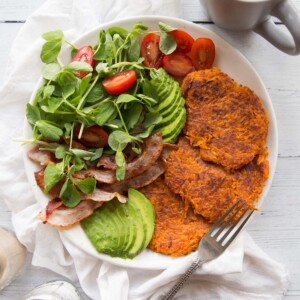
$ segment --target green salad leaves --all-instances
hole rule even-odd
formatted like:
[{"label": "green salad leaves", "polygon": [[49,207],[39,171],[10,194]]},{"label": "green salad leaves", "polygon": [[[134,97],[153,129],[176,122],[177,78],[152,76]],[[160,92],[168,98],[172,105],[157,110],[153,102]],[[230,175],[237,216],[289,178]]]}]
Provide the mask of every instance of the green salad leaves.
[{"label": "green salad leaves", "polygon": [[[93,166],[103,153],[114,153],[117,167],[116,176],[117,180],[124,180],[126,173],[126,161],[123,151],[129,143],[133,149],[138,155],[142,151],[141,146],[144,139],[150,136],[162,119],[160,111],[156,109],[160,101],[156,89],[152,84],[149,74],[150,68],[144,66],[143,59],[140,55],[140,39],[148,28],[139,22],[133,26],[131,31],[118,27],[112,27],[107,30],[100,30],[97,44],[88,46],[93,50],[95,63],[94,67],[84,61],[70,61],[65,64],[60,59],[60,51],[66,46],[71,47],[72,57],[79,49],[66,40],[62,31],[58,30],[47,32],[41,36],[46,41],[42,47],[40,56],[44,65],[42,69],[43,81],[32,103],[28,103],[26,109],[27,120],[32,127],[33,133],[32,139],[27,142],[39,145],[40,149],[50,151],[56,156],[57,164],[47,164],[44,176],[46,194],[59,182],[63,182],[60,197],[66,206],[73,207],[80,202],[80,193],[91,193],[95,190],[96,182],[94,178],[88,178],[78,181],[73,179],[74,172]],[[125,70],[133,70],[136,74],[136,82],[128,91],[117,96],[107,93],[103,86],[102,80]],[[91,147],[85,150],[79,149],[71,142],[81,137],[85,129],[93,125],[101,126],[109,134],[107,146],[103,148],[97,147]],[[170,26],[159,22],[160,50],[165,54],[172,53],[176,47],[176,41],[167,32],[175,29]],[[79,127],[79,135],[75,137],[75,130]],[[77,76],[78,72],[85,72],[84,76]]]}]

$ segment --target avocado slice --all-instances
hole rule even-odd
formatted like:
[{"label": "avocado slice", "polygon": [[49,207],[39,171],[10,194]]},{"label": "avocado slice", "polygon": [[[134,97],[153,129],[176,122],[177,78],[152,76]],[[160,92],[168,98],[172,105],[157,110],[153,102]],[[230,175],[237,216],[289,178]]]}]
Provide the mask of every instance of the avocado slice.
[{"label": "avocado slice", "polygon": [[181,110],[185,109],[183,105],[179,105],[182,103],[180,100],[176,107],[173,107],[173,109],[169,115],[163,116],[163,118],[160,123],[155,127],[157,128],[161,128],[166,126],[175,120],[176,120],[177,116],[181,113]]},{"label": "avocado slice", "polygon": [[186,112],[185,108],[184,108],[173,122],[166,126],[155,131],[159,131],[162,133],[163,137],[163,142],[166,143],[174,140],[179,134],[183,128],[186,120]]},{"label": "avocado slice", "polygon": [[154,209],[150,201],[142,194],[135,190],[131,189],[128,193],[128,200],[126,204],[122,204],[116,199],[108,202],[94,211],[92,215],[81,221],[81,225],[91,242],[98,252],[107,254],[114,257],[129,258],[133,258],[146,248],[152,237],[155,225],[154,216]]},{"label": "avocado slice", "polygon": [[106,217],[108,213],[108,209],[106,209],[104,204],[104,206],[99,208],[94,211],[92,215],[82,221],[81,220],[81,225],[90,240],[98,252],[105,253],[114,254],[115,249],[119,239],[117,231],[115,230],[115,226],[111,219]]},{"label": "avocado slice", "polygon": [[130,200],[134,202],[136,206],[140,208],[140,211],[142,215],[142,219],[144,224],[145,232],[146,235],[144,247],[145,248],[147,247],[152,238],[155,226],[155,211],[153,206],[151,202],[140,192],[134,189],[130,188],[128,191],[128,196]]},{"label": "avocado slice", "polygon": [[172,82],[168,87],[167,93],[165,98],[157,105],[153,108],[156,110],[160,112],[167,108],[175,101],[176,101],[176,97],[178,97],[179,92],[181,97],[181,92],[178,83],[174,82]]},{"label": "avocado slice", "polygon": [[128,209],[127,209],[126,205],[118,205],[118,201],[109,201],[110,205],[114,207],[114,211],[113,212],[116,217],[118,220],[118,228],[119,232],[123,232],[123,234],[120,234],[120,241],[118,248],[119,248],[118,255],[118,256],[122,256],[126,255],[126,248],[130,242],[130,237],[131,231],[133,231],[131,227],[128,226],[128,218],[129,214],[127,213]]},{"label": "avocado slice", "polygon": [[181,91],[179,90],[175,97],[168,107],[167,106],[163,108],[160,112],[160,113],[163,117],[168,115],[174,111],[174,108],[179,106],[179,105],[183,107],[185,103],[185,100],[182,96]]},{"label": "avocado slice", "polygon": [[[116,213],[117,207],[115,204],[115,202],[107,202],[105,209],[109,211],[110,216],[110,220],[115,228],[115,229],[118,233],[121,229],[123,224],[122,223]],[[117,247],[121,252],[124,242],[124,235],[118,235]]]}]

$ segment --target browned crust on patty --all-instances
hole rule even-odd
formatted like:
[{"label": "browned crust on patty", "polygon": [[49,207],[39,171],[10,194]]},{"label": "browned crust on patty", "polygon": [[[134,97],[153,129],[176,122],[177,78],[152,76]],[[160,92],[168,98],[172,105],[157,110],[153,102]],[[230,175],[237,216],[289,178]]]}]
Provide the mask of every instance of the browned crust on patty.
[{"label": "browned crust on patty", "polygon": [[181,137],[178,144],[179,149],[170,154],[167,164],[167,169],[165,175],[165,180],[169,188],[175,193],[180,195],[186,202],[191,204],[194,209],[195,213],[201,215],[209,221],[214,222],[222,216],[230,206],[239,199],[243,199],[249,206],[253,206],[260,195],[264,185],[264,181],[268,178],[269,172],[269,165],[267,160],[261,156],[259,162],[257,157],[247,165],[240,169],[230,172],[218,165],[202,160],[197,147],[193,147],[185,137]]},{"label": "browned crust on patty", "polygon": [[256,155],[264,151],[264,146],[266,142],[268,131],[268,117],[258,96],[247,87],[238,84],[226,74],[216,68],[189,73],[186,77],[182,85],[182,90],[186,99],[187,115],[187,119],[184,131],[193,146],[200,146],[200,154],[202,159],[216,163],[221,165],[228,170],[234,169],[238,169],[252,161]]},{"label": "browned crust on patty", "polygon": [[184,203],[180,197],[169,190],[162,177],[162,176],[149,185],[140,189],[140,190],[151,202],[155,208],[156,222],[155,230],[151,241],[148,247],[153,251],[164,254],[174,256],[186,255],[197,249],[200,240],[209,228],[209,224],[201,217],[196,215],[190,210],[187,215],[184,210]]}]

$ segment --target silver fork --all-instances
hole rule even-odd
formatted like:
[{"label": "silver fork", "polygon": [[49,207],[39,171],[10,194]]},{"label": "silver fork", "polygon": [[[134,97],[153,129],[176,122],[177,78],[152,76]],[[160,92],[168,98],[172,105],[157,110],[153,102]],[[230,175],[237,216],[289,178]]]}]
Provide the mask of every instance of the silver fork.
[{"label": "silver fork", "polygon": [[[173,298],[177,292],[181,289],[184,284],[190,277],[194,273],[196,269],[204,263],[215,259],[221,255],[232,242],[233,242],[244,227],[250,218],[254,211],[255,210],[247,208],[245,201],[239,200],[217,221],[203,237],[198,248],[198,256],[196,259],[186,271],[178,280],[175,285],[171,288],[169,292],[160,299],[163,300],[169,300]],[[235,218],[241,210],[243,213],[235,221]]]}]

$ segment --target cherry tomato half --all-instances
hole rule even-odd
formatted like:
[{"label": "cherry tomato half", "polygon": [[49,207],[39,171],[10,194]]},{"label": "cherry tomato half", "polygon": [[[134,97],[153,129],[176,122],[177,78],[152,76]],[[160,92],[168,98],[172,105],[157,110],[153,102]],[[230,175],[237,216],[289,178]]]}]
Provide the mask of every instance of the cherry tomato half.
[{"label": "cherry tomato half", "polygon": [[141,55],[144,59],[144,64],[146,67],[159,68],[160,68],[162,64],[162,60],[164,56],[164,54],[160,51],[159,46],[160,37],[157,35],[153,33],[148,33],[143,39],[141,45]]},{"label": "cherry tomato half", "polygon": [[[93,58],[94,53],[92,49],[91,48],[87,46],[83,46],[76,52],[71,61],[77,61],[84,62],[90,64],[94,69],[95,64],[95,60]],[[88,72],[83,72],[75,71],[74,73],[77,77],[82,78],[88,74]]]},{"label": "cherry tomato half", "polygon": [[118,95],[121,94],[126,91],[133,86],[136,81],[136,75],[135,71],[131,70],[127,70],[113,75],[107,78],[102,81],[103,86],[107,93],[114,95]]},{"label": "cherry tomato half", "polygon": [[189,34],[184,31],[180,30],[174,30],[167,33],[172,36],[173,36],[177,44],[176,52],[177,51],[184,53],[187,53],[191,51],[194,41],[194,40]]},{"label": "cherry tomato half", "polygon": [[94,148],[102,148],[108,145],[108,133],[101,127],[97,125],[94,125],[90,127],[84,128],[80,139],[78,139],[79,134],[81,125],[76,125],[74,129],[74,138],[84,145],[84,146]]},{"label": "cherry tomato half", "polygon": [[213,64],[215,57],[215,46],[212,40],[208,38],[200,38],[196,39],[192,47],[192,60],[194,67],[198,70],[211,68]]},{"label": "cherry tomato half", "polygon": [[164,57],[163,60],[162,65],[163,63],[163,68],[170,74],[174,76],[178,76],[180,77],[185,76],[192,71],[193,71],[193,66],[192,62],[190,58],[184,54],[179,52],[177,53],[173,53]]}]

